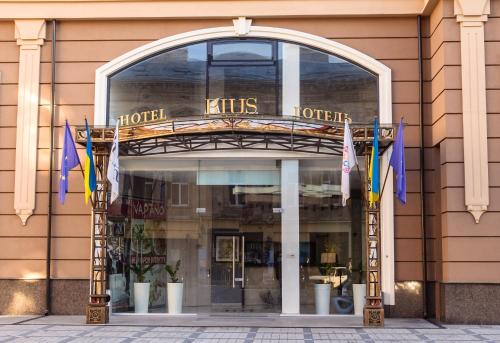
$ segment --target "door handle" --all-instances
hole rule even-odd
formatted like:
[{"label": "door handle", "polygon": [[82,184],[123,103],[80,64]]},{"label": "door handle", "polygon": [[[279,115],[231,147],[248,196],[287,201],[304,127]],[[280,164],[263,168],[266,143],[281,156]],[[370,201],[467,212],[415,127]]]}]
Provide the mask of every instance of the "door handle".
[{"label": "door handle", "polygon": [[232,288],[235,288],[235,236],[232,236]]},{"label": "door handle", "polygon": [[242,261],[241,265],[242,273],[242,288],[246,287],[245,286],[245,238],[246,237],[242,236]]}]

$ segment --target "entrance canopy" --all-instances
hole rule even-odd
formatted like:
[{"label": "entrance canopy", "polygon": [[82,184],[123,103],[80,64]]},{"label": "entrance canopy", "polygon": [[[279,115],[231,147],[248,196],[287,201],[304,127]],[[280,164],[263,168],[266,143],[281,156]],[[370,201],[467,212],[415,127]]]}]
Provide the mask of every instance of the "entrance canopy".
[{"label": "entrance canopy", "polygon": [[[342,155],[344,124],[313,120],[301,120],[296,117],[248,116],[211,116],[207,118],[194,118],[151,123],[133,126],[120,127],[119,137],[120,143],[120,156],[142,156],[195,151],[224,150],[244,149],[290,151],[305,152],[319,154]],[[372,143],[374,134],[372,124],[352,124],[351,133],[357,154],[363,154]],[[89,130],[94,144],[111,144],[115,129],[111,127],[94,127]],[[395,131],[393,126],[381,125],[378,133],[380,154],[382,154],[394,139]],[[85,144],[87,139],[86,127],[76,127],[76,143]]]}]

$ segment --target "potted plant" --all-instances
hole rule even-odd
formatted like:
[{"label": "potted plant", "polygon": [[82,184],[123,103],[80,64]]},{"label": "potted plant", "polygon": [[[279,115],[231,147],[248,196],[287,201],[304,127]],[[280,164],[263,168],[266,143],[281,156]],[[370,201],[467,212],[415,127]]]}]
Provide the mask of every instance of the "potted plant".
[{"label": "potted plant", "polygon": [[134,283],[134,299],[135,313],[148,313],[149,299],[150,287],[150,283],[145,281],[145,275],[155,266],[152,264],[146,266],[143,262],[144,231],[144,226],[138,226],[133,234],[137,249],[135,263],[130,265],[128,268],[136,275],[136,280]]},{"label": "potted plant", "polygon": [[354,315],[359,316],[363,316],[363,310],[365,302],[366,290],[366,284],[363,282],[365,277],[365,272],[363,269],[362,262],[360,261],[358,270],[351,270],[351,276],[355,272],[359,273],[358,283],[352,283],[353,295],[354,311]]},{"label": "potted plant", "polygon": [[165,269],[169,275],[171,281],[167,283],[167,289],[168,311],[169,314],[177,314],[182,313],[183,287],[183,283],[179,282],[179,278],[177,274],[180,268],[181,261],[182,260],[178,259],[174,267],[168,264],[165,265]]},{"label": "potted plant", "polygon": [[332,271],[334,266],[336,262],[336,247],[334,243],[327,242],[323,251],[320,256],[320,270],[325,277],[322,282],[314,284],[315,296],[315,302],[316,314],[321,315],[330,315],[330,297],[331,293]]}]

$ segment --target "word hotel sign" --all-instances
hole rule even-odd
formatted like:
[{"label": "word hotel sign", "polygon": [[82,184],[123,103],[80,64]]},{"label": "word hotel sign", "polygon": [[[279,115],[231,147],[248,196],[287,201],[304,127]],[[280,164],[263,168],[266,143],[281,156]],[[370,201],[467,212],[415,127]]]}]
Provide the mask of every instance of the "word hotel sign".
[{"label": "word hotel sign", "polygon": [[[216,115],[221,116],[255,115],[259,115],[258,104],[258,99],[255,97],[247,98],[209,98],[205,99],[205,108],[202,117],[205,118]],[[303,119],[310,119],[320,121],[337,123],[352,122],[350,115],[346,113],[302,106],[294,106],[293,116]],[[130,126],[171,120],[174,118],[167,118],[166,112],[164,108],[159,108],[151,110],[122,115],[118,116],[119,126]]]}]

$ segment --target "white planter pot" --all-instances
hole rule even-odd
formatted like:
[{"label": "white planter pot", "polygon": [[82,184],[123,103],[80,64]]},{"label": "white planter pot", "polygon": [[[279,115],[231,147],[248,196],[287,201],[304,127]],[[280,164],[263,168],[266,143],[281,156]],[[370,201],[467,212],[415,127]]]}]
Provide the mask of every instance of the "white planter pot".
[{"label": "white planter pot", "polygon": [[354,284],[352,285],[353,289],[354,313],[354,315],[358,316],[362,316],[363,314],[363,310],[365,302],[366,290],[366,284]]},{"label": "white planter pot", "polygon": [[150,287],[150,283],[134,283],[134,297],[135,313],[148,313],[149,297]]},{"label": "white planter pot", "polygon": [[331,283],[325,284],[314,284],[315,294],[315,302],[316,314],[321,315],[330,315],[330,303]]},{"label": "white planter pot", "polygon": [[183,283],[167,283],[167,287],[168,313],[171,314],[178,314],[182,313],[183,291]]}]

